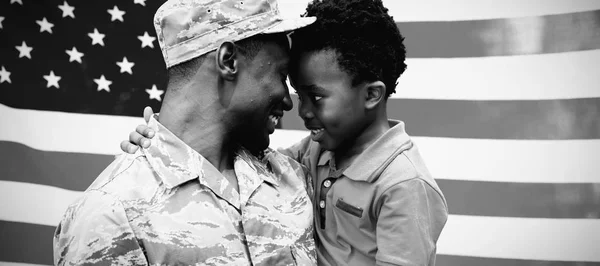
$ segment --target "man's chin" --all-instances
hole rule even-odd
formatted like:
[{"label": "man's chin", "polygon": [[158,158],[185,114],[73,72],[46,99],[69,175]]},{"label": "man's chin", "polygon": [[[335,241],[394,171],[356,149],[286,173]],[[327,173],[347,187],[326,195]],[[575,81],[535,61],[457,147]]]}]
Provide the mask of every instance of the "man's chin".
[{"label": "man's chin", "polygon": [[266,138],[261,139],[257,139],[243,144],[243,147],[249,151],[254,155],[259,155],[265,150],[269,147],[270,141],[270,140],[267,134]]}]

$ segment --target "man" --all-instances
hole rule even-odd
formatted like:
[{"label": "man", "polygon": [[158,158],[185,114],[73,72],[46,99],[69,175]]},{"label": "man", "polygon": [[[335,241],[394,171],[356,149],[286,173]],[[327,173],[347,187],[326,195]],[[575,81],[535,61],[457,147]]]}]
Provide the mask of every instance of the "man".
[{"label": "man", "polygon": [[168,69],[169,81],[160,116],[151,118],[148,126],[156,132],[151,148],[116,159],[94,182],[79,200],[69,207],[54,235],[54,256],[56,265],[88,264],[167,265],[177,264],[236,265],[315,265],[315,247],[312,233],[313,215],[304,168],[290,158],[268,149],[269,138],[284,110],[290,110],[292,105],[285,82],[289,50],[286,33],[314,22],[314,18],[299,18],[288,20],[280,19],[276,0],[231,1],[227,0],[203,1],[169,0],[157,11],[154,21],[160,46]]}]

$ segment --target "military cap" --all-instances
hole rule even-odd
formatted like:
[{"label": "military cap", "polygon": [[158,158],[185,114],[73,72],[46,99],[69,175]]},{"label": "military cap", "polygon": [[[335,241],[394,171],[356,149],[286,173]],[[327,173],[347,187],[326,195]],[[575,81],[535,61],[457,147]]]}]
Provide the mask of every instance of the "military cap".
[{"label": "military cap", "polygon": [[314,22],[316,18],[308,17],[284,18],[280,13],[277,0],[245,0],[241,1],[225,0],[167,0],[157,11],[154,17],[154,24],[160,46],[167,68],[195,58],[217,49],[222,42],[229,41],[235,42],[259,34],[267,34],[287,32],[306,26]]}]

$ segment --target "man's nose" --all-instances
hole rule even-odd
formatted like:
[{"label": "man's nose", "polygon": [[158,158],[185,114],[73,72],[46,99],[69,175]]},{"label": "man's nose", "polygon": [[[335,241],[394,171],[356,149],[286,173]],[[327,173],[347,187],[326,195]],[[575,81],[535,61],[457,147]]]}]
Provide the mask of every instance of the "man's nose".
[{"label": "man's nose", "polygon": [[283,109],[286,111],[290,111],[293,107],[293,103],[291,97],[289,93],[289,89],[288,91],[287,88],[282,102],[283,104]]}]

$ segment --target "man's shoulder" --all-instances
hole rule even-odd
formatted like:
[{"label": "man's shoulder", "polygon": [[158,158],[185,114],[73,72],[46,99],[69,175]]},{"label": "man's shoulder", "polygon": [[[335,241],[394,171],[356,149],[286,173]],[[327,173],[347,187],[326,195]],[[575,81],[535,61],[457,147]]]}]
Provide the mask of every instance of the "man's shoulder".
[{"label": "man's shoulder", "polygon": [[[285,153],[283,153],[277,150],[271,149],[269,148],[267,151],[269,157],[268,161],[271,166],[271,168],[275,168],[279,169],[283,168],[290,167],[295,171],[298,172],[301,168],[302,170],[302,164],[296,160],[296,159]],[[299,174],[303,175],[305,174],[301,173],[302,171],[299,172]]]},{"label": "man's shoulder", "polygon": [[88,188],[85,193],[90,193],[94,191],[110,194],[123,199],[136,199],[145,197],[149,197],[152,195],[144,195],[143,191],[152,191],[151,187],[157,187],[160,183],[160,179],[149,163],[147,159],[143,153],[138,152],[134,154],[124,154],[120,155],[109,165],[103,171]]},{"label": "man's shoulder", "polygon": [[[127,202],[135,202],[141,199],[149,199],[155,191],[151,186],[157,186],[156,178],[143,154],[142,153],[119,155],[95,180],[81,196],[69,206],[64,217],[64,222],[72,219],[89,223],[96,223],[90,220],[100,216],[113,215],[115,211],[123,210],[128,206]],[[82,217],[77,219],[74,217]]]}]

